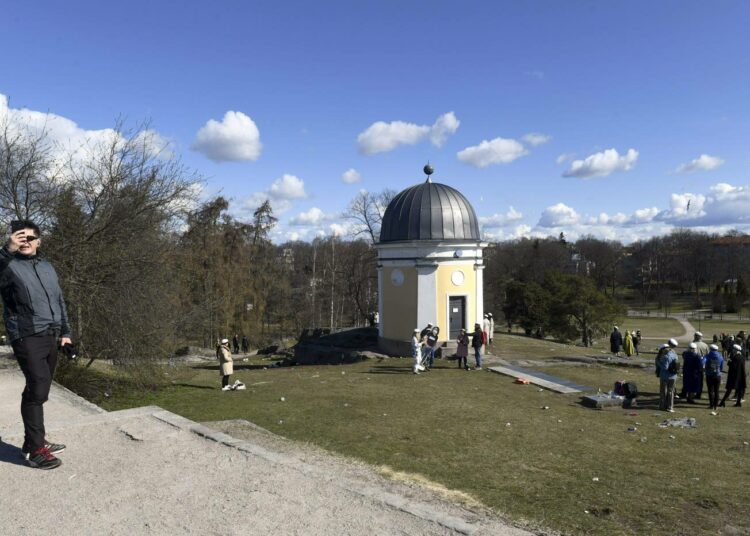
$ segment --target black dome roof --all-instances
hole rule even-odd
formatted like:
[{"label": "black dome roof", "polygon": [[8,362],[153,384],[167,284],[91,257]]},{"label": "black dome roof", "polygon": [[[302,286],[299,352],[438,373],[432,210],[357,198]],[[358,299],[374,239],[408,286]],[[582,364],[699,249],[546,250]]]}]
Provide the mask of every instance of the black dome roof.
[{"label": "black dome roof", "polygon": [[462,194],[453,188],[443,184],[433,183],[429,181],[407,188],[394,197],[384,213],[380,235],[380,242],[387,242],[413,240],[480,240],[478,221],[472,206]]}]

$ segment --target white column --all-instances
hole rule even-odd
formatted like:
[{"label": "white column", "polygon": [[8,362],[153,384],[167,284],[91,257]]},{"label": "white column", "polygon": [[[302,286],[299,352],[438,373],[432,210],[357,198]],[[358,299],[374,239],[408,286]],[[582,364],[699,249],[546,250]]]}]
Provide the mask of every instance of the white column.
[{"label": "white column", "polygon": [[436,324],[437,320],[437,290],[436,277],[437,265],[430,264],[430,265],[416,265],[417,275],[417,325],[414,327],[420,329],[424,327],[429,323]]},{"label": "white column", "polygon": [[379,318],[378,329],[379,337],[383,337],[384,329],[384,322],[386,321],[383,308],[383,266],[377,266],[378,288],[378,310]]},{"label": "white column", "polygon": [[[481,327],[484,313],[483,310],[483,274],[484,266],[479,260],[474,266],[476,277],[476,295],[475,299],[476,307],[476,318],[475,322],[480,324]],[[473,326],[471,326],[472,330]]]}]

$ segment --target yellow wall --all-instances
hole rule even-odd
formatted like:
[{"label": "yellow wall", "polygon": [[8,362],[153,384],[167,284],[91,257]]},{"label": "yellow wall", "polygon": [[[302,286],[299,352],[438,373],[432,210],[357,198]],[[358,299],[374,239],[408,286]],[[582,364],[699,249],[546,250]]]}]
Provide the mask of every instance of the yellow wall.
[{"label": "yellow wall", "polygon": [[[437,322],[440,327],[440,340],[448,340],[449,336],[447,311],[449,295],[466,295],[466,322],[467,331],[471,332],[476,321],[475,315],[476,311],[476,273],[472,262],[459,265],[442,265],[438,267],[436,276],[437,296]],[[464,283],[458,287],[451,282],[451,275],[456,270],[461,270],[464,274]]]},{"label": "yellow wall", "polygon": [[383,324],[383,337],[390,339],[407,341],[411,339],[417,321],[417,273],[415,267],[398,267],[404,274],[404,283],[400,286],[394,286],[391,280],[391,273],[397,267],[382,267],[383,314],[380,320]]}]

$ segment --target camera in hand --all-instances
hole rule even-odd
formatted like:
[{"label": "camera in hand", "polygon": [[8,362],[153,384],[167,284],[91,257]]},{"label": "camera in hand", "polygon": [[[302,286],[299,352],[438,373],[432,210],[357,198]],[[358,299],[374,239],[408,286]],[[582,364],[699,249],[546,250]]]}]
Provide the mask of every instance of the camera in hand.
[{"label": "camera in hand", "polygon": [[74,345],[70,343],[65,343],[62,347],[62,351],[68,360],[74,360],[78,357],[78,353]]}]

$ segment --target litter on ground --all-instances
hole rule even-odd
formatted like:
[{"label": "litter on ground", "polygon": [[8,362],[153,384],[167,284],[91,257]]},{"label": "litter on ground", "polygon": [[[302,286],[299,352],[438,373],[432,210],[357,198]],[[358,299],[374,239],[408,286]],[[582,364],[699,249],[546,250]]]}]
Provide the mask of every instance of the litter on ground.
[{"label": "litter on ground", "polygon": [[684,417],[682,418],[674,418],[668,419],[658,424],[660,428],[674,427],[685,428],[696,428],[697,426],[696,418]]}]

